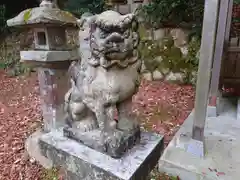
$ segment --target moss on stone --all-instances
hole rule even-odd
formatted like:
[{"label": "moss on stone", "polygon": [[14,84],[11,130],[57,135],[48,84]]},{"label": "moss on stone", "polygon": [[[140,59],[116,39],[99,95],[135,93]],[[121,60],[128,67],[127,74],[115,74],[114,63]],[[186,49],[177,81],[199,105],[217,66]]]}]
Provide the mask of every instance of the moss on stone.
[{"label": "moss on stone", "polygon": [[32,9],[29,9],[25,11],[24,16],[24,21],[26,22],[30,19],[31,15]]},{"label": "moss on stone", "polygon": [[[152,72],[156,69],[164,74],[167,74],[166,71],[169,70],[169,72],[178,73],[183,73],[184,75],[184,82],[194,84],[195,82],[191,79],[195,78],[196,79],[193,74],[196,74],[198,66],[198,58],[197,54],[200,48],[200,42],[199,40],[194,38],[189,42],[188,47],[188,51],[187,56],[183,54],[180,48],[174,46],[174,41],[172,37],[168,36],[163,39],[161,43],[160,44],[158,40],[152,40],[146,39],[141,42],[139,49],[141,53],[141,56],[148,71]],[[156,58],[161,57],[161,61],[160,61]]]},{"label": "moss on stone", "polygon": [[52,168],[54,169],[44,169],[41,179],[42,180],[58,180],[59,178],[59,170],[56,168]]}]

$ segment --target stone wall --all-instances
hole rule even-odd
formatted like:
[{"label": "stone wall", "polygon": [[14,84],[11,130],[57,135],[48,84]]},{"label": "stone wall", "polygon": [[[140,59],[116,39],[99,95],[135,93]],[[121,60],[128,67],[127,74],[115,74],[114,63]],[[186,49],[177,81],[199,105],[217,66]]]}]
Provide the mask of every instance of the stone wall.
[{"label": "stone wall", "polygon": [[[163,28],[161,29],[155,30],[151,33],[150,31],[146,31],[144,36],[140,29],[140,34],[142,42],[146,41],[151,41],[152,39],[159,44],[159,49],[162,48],[162,52],[160,53],[156,52],[156,50],[152,52],[152,48],[157,48],[150,45],[146,47],[149,51],[150,56],[146,58],[143,54],[143,60],[144,62],[142,66],[142,70],[143,78],[150,80],[162,80],[180,83],[188,83],[195,84],[196,80],[196,67],[192,68],[190,64],[193,61],[197,61],[197,53],[194,54],[195,51],[199,51],[200,46],[200,42],[194,42],[194,39],[190,41],[188,40],[188,36],[190,32],[189,30],[177,29],[173,29]],[[170,46],[164,42],[168,39],[172,40],[172,46]],[[140,51],[142,55],[144,52],[141,48]],[[190,48],[190,54],[188,53]],[[176,64],[175,68],[173,64]]]},{"label": "stone wall", "polygon": [[[171,67],[166,66],[166,59],[162,58],[160,54],[153,54],[152,53],[153,57],[149,59],[143,59],[144,62],[142,66],[142,70],[143,78],[149,80],[163,80],[180,83],[186,83],[186,74],[182,68],[172,70]],[[188,38],[189,31],[180,29],[170,29],[165,28],[161,29],[153,31],[153,38],[158,41],[159,45],[162,45],[166,37],[171,36],[174,42],[174,47],[179,48],[183,56],[187,56],[188,52],[189,45]],[[28,49],[32,44],[32,34],[28,32],[29,33],[20,33],[20,35],[14,36],[13,35],[14,39],[23,39],[16,41],[19,43],[14,43],[14,46],[10,48],[11,50],[10,57],[8,53],[4,55],[0,52],[1,56],[0,58],[0,62],[5,63],[9,63],[5,61],[10,61],[12,64],[12,61],[17,62],[19,61],[19,48],[21,45],[21,49]],[[68,38],[68,43],[76,45],[77,35],[79,34],[70,32]],[[196,74],[196,69],[193,69],[191,73],[192,75],[188,81],[193,84],[195,84],[196,78],[197,72]],[[150,30],[143,33],[139,32],[145,36],[141,37],[142,41],[148,39],[152,39]],[[148,61],[152,62],[151,67],[150,69],[148,63],[146,66],[146,62],[150,62]],[[13,52],[12,49],[16,50],[16,56]],[[6,39],[6,42],[13,42],[11,41]],[[179,58],[179,61],[183,60]],[[2,48],[2,50],[4,49],[6,48]]]},{"label": "stone wall", "polygon": [[141,2],[142,1],[127,0],[127,4],[123,5],[118,5],[116,10],[122,14],[126,14],[128,13],[135,12],[136,9],[140,6],[148,3],[148,0],[144,0]]}]

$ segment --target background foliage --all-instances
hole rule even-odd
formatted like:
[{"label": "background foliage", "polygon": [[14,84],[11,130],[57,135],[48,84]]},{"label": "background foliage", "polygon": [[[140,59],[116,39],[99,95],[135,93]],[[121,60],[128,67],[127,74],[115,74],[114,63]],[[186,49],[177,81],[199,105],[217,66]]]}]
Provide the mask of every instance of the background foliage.
[{"label": "background foliage", "polygon": [[[160,45],[158,40],[153,40],[149,39],[145,40],[142,40],[140,44],[139,49],[141,53],[141,57],[144,61],[145,66],[148,71],[152,72],[158,69],[158,71],[162,72],[162,70],[167,69],[171,70],[171,72],[176,73],[180,72],[184,74],[184,82],[187,84],[191,84],[195,85],[196,81],[196,75],[195,73],[197,72],[199,59],[198,55],[200,48],[200,40],[196,38],[192,38],[188,45],[188,51],[187,55],[183,55],[179,47],[174,46],[174,42],[172,38],[173,37],[165,37],[163,40],[161,45]],[[160,63],[159,61],[159,57],[162,57],[160,58]]]},{"label": "background foliage", "polygon": [[86,12],[90,12],[96,14],[94,13],[99,13],[105,10],[105,5],[104,0],[68,0],[65,5],[64,9],[71,12],[72,13],[79,17],[82,14]]},{"label": "background foliage", "polygon": [[0,5],[0,34],[5,28],[5,12],[6,8],[5,10],[5,5]]},{"label": "background foliage", "polygon": [[204,1],[202,0],[187,0],[189,1],[183,0],[153,0],[152,2],[146,5],[144,5],[137,10],[137,12],[139,16],[145,25],[146,27],[157,28],[155,29],[162,27],[183,27],[187,28],[192,29],[194,35],[198,35],[200,38],[201,34],[201,30],[203,18],[204,6]]},{"label": "background foliage", "polygon": [[234,0],[235,5],[236,4],[240,4],[240,0]]}]

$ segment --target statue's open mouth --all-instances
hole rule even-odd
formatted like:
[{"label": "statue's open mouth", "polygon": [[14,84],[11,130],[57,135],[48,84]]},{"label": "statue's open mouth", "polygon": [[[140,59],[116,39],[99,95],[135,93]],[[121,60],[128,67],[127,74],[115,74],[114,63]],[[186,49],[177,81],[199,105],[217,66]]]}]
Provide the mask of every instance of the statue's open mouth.
[{"label": "statue's open mouth", "polygon": [[125,51],[116,50],[112,51],[109,51],[105,53],[105,57],[108,59],[114,59],[117,60],[115,59],[121,60],[126,58],[127,52]]}]

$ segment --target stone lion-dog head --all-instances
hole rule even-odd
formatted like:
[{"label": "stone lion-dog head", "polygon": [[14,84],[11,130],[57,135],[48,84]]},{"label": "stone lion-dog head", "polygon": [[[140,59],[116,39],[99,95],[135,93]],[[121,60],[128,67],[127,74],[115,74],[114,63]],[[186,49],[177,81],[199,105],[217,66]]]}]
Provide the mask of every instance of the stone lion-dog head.
[{"label": "stone lion-dog head", "polygon": [[[89,39],[90,49],[93,58],[88,62],[94,66],[101,66],[105,68],[109,68],[115,65],[121,68],[125,68],[130,64],[134,63],[139,59],[138,55],[137,48],[139,41],[139,36],[137,31],[138,29],[138,23],[134,14],[130,14],[122,15],[117,12],[109,10],[104,12],[100,14],[94,15],[90,18],[85,18],[85,21],[88,21],[90,35]],[[84,24],[84,21],[81,22]]]}]

